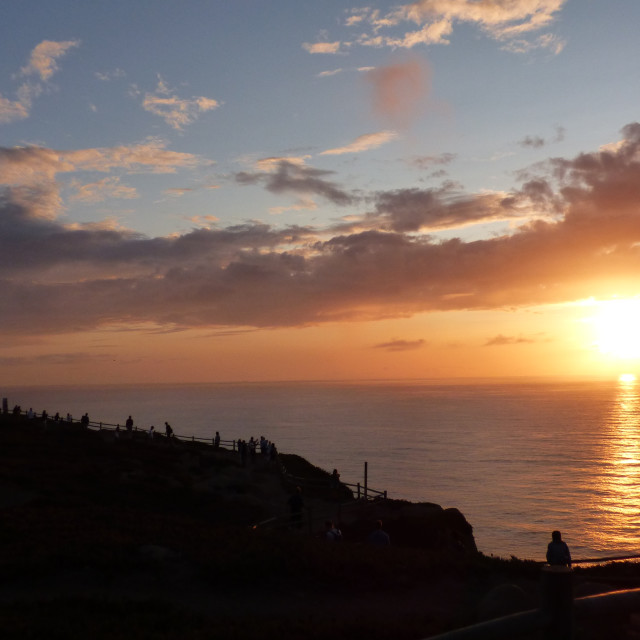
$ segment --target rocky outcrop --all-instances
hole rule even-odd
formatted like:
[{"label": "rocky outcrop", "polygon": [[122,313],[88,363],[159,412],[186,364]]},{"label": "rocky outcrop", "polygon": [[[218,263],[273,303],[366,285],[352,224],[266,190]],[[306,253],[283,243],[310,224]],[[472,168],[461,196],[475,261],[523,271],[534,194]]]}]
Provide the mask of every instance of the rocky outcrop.
[{"label": "rocky outcrop", "polygon": [[389,535],[394,546],[457,551],[464,553],[477,553],[477,548],[472,527],[460,511],[454,508],[445,509],[434,503],[415,503],[399,500],[381,500],[372,502],[360,507],[351,515],[345,514],[344,532],[353,540],[364,540],[372,530],[376,521],[381,519],[383,528]]}]

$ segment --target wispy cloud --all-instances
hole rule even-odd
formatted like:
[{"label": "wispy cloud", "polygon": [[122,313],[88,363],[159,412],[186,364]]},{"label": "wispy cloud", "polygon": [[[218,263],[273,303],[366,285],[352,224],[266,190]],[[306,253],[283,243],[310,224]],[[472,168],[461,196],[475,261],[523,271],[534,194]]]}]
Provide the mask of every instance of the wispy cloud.
[{"label": "wispy cloud", "polygon": [[521,147],[540,148],[551,142],[552,143],[563,141],[565,134],[565,129],[562,127],[556,127],[556,131],[554,137],[550,141],[538,135],[528,135],[521,139],[518,143]]},{"label": "wispy cloud", "polygon": [[58,70],[57,59],[65,55],[70,48],[75,48],[81,43],[77,40],[58,42],[45,40],[36,46],[32,52],[28,64],[21,69],[21,75],[25,76],[34,75],[39,76],[41,80],[46,81]]},{"label": "wispy cloud", "polygon": [[516,336],[506,336],[502,334],[499,334],[487,340],[484,346],[501,346],[517,344],[533,344],[540,341],[540,337],[528,337],[520,335]]},{"label": "wispy cloud", "polygon": [[[27,78],[16,90],[16,99],[13,100],[0,95],[0,124],[7,123],[27,118],[31,111],[33,100],[42,94],[51,77],[58,69],[57,61],[66,54],[69,49],[76,47],[80,44],[78,40],[59,42],[44,40],[33,49],[29,61],[20,71],[15,78]],[[37,80],[32,80],[30,76],[36,76]]]},{"label": "wispy cloud", "polygon": [[307,51],[312,54],[336,54],[340,53],[341,42],[337,41],[335,42],[327,42],[307,43],[303,43],[302,47]]},{"label": "wispy cloud", "polygon": [[340,155],[352,153],[357,153],[377,148],[399,137],[396,131],[382,131],[380,132],[366,134],[359,136],[352,142],[345,146],[326,150],[318,155]]},{"label": "wispy cloud", "polygon": [[142,105],[145,110],[164,119],[167,124],[177,130],[181,130],[186,126],[192,124],[202,114],[217,108],[221,105],[216,99],[200,96],[195,96],[187,99],[178,97],[162,78],[159,79],[155,92],[145,94]]},{"label": "wispy cloud", "polygon": [[125,199],[134,199],[139,196],[135,188],[121,184],[119,178],[114,176],[105,178],[95,182],[85,184],[81,184],[77,181],[72,181],[72,186],[75,191],[70,200],[88,203],[94,203],[103,201],[110,198]]},{"label": "wispy cloud", "polygon": [[[555,54],[562,52],[564,43],[558,36],[549,32],[539,33],[551,26],[567,0],[511,0],[507,2],[500,0],[489,0],[481,2],[474,0],[419,0],[409,4],[399,5],[387,12],[369,7],[349,10],[343,24],[348,29],[354,31],[345,40],[325,41],[315,45],[303,44],[304,48],[311,53],[338,53],[346,44],[380,48],[409,49],[422,45],[448,45],[456,24],[466,23],[477,26],[489,37],[499,42],[502,47],[513,52],[522,53],[537,49],[544,49]],[[329,50],[323,50],[322,46],[331,45]]]},{"label": "wispy cloud", "polygon": [[422,348],[426,345],[425,340],[421,339],[411,341],[402,339],[395,339],[387,342],[374,345],[374,348],[395,352],[404,351],[410,351]]}]

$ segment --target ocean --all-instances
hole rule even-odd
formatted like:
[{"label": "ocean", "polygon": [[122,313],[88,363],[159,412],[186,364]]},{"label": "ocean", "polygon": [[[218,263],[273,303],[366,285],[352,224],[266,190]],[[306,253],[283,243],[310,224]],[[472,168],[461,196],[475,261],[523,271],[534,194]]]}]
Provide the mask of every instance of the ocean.
[{"label": "ocean", "polygon": [[210,438],[219,430],[223,440],[264,436],[275,443],[281,452],[298,454],[326,470],[338,469],[344,482],[363,483],[366,461],[370,488],[387,491],[389,497],[459,508],[473,527],[479,551],[496,556],[543,560],[552,529],[560,529],[575,559],[640,553],[640,387],[638,382],[598,381],[518,381],[460,383],[432,381],[311,383],[265,383],[60,387],[17,387],[0,389],[0,395],[28,410],[70,413],[76,418],[88,411],[91,420],[122,425],[130,414],[138,427],[160,429],[168,420],[177,435]]}]

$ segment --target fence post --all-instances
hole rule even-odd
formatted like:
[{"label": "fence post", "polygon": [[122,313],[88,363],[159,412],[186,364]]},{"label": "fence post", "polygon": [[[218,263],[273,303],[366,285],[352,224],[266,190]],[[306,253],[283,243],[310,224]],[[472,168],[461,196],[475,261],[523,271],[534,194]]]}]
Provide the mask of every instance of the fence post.
[{"label": "fence post", "polygon": [[573,605],[572,572],[570,568],[565,566],[556,566],[544,565],[541,572],[541,609],[545,615],[545,632],[543,637],[547,640],[571,640],[573,631]]},{"label": "fence post", "polygon": [[368,498],[368,462],[365,461],[364,466],[364,499],[367,500]]}]

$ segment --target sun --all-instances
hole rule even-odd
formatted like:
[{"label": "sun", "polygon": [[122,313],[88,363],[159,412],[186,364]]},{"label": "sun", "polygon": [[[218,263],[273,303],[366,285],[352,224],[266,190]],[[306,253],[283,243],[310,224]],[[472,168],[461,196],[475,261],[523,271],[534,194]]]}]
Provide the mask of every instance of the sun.
[{"label": "sun", "polygon": [[628,360],[640,358],[640,299],[636,298],[616,299],[598,303],[598,311],[592,319],[595,332],[595,344],[600,352],[614,358]]}]

